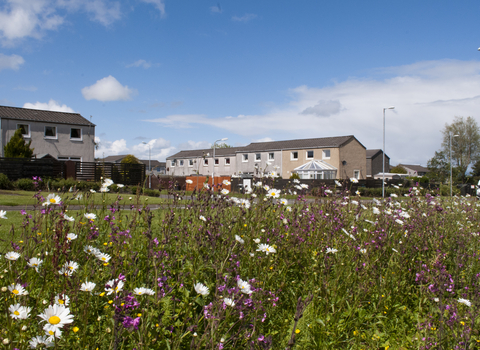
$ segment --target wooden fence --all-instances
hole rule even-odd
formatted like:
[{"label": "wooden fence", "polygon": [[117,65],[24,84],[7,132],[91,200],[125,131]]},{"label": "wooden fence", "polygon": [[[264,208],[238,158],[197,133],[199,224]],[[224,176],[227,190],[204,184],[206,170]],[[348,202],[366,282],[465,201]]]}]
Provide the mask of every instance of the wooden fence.
[{"label": "wooden fence", "polygon": [[65,162],[62,162],[55,159],[13,158],[0,158],[0,172],[6,175],[12,181],[14,181],[23,178],[31,178],[35,176],[55,178],[61,178],[65,177]]},{"label": "wooden fence", "polygon": [[144,185],[145,180],[146,164],[107,163],[83,162],[73,162],[75,167],[74,176],[70,176],[71,173],[70,168],[71,167],[70,162],[66,162],[69,169],[67,171],[69,177],[73,177],[77,180],[92,181],[101,181],[101,178],[110,178],[115,184],[134,185]]}]

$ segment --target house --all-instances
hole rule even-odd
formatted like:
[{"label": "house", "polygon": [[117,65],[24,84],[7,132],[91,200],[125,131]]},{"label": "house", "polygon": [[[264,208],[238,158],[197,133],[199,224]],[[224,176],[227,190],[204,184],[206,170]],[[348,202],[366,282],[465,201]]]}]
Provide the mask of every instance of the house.
[{"label": "house", "polygon": [[[166,162],[160,162],[157,160],[150,160],[146,159],[146,160],[139,159],[139,161],[146,165],[146,174],[150,174],[151,171],[153,175],[162,175],[166,173]],[[127,155],[114,155],[112,156],[108,156],[102,159],[98,159],[97,162],[112,163],[121,163],[122,161]],[[149,165],[149,163],[151,168],[150,170]]]},{"label": "house", "polygon": [[400,166],[406,169],[407,171],[407,175],[413,177],[421,177],[425,175],[429,171],[428,168],[424,167],[420,165],[414,165],[400,164],[397,166]]},{"label": "house", "polygon": [[243,174],[261,175],[274,172],[283,178],[289,178],[293,173],[297,173],[301,178],[324,179],[357,178],[363,180],[366,176],[366,149],[353,135],[347,136],[264,142],[255,142],[243,147],[216,149],[215,159],[213,159],[213,149],[182,151],[167,158],[167,175],[189,175],[193,174],[206,175],[212,175],[213,168],[215,175],[220,176],[225,175],[233,176]]},{"label": "house", "polygon": [[[380,149],[371,149],[366,151],[366,155],[367,177],[372,177],[378,173],[382,173],[383,169],[383,164],[382,157],[383,151]],[[384,167],[385,165],[385,171],[388,172],[390,168],[390,158],[385,153]]]},{"label": "house", "polygon": [[17,129],[21,129],[23,137],[27,141],[31,141],[31,147],[34,148],[34,156],[43,156],[47,154],[58,160],[72,160],[86,162],[94,162],[95,136],[95,125],[77,113],[73,113],[39,110],[23,108],[0,106],[0,157],[4,156],[4,148]]}]

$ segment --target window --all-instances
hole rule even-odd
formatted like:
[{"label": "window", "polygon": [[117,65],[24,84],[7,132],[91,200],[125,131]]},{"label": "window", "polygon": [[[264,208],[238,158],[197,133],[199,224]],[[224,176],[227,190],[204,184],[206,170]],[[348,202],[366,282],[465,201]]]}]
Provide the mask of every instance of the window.
[{"label": "window", "polygon": [[353,176],[355,179],[359,179],[360,177],[360,171],[358,170],[354,170],[353,172]]},{"label": "window", "polygon": [[274,153],[269,153],[268,159],[270,160],[274,160]]},{"label": "window", "polygon": [[183,166],[184,164],[184,160],[180,160],[179,162],[179,166]]},{"label": "window", "polygon": [[62,156],[58,156],[58,160],[62,160],[66,161],[67,160],[76,161],[80,162],[81,161],[81,157],[76,157]]},{"label": "window", "polygon": [[230,158],[225,158],[225,165],[230,165]]},{"label": "window", "polygon": [[292,152],[291,153],[291,160],[298,160],[298,152],[296,151]]},{"label": "window", "polygon": [[245,162],[248,162],[248,154],[243,154],[243,160],[241,161]]},{"label": "window", "polygon": [[255,157],[255,161],[260,161],[261,159],[261,154],[260,153],[256,153]]},{"label": "window", "polygon": [[189,167],[192,167],[194,163],[193,159],[190,159],[189,162]]},{"label": "window", "polygon": [[214,163],[215,165],[219,165],[219,159],[217,158],[215,158]]},{"label": "window", "polygon": [[17,129],[21,129],[22,136],[27,138],[30,137],[30,128],[28,124],[17,124]]},{"label": "window", "polygon": [[175,167],[176,165],[176,159],[175,159],[171,161],[171,167]]},{"label": "window", "polygon": [[56,127],[52,126],[45,126],[44,136],[45,138],[56,139],[57,137]]},{"label": "window", "polygon": [[330,159],[330,150],[323,150],[323,159]]},{"label": "window", "polygon": [[82,129],[80,128],[71,128],[70,139],[73,140],[82,140]]},{"label": "window", "polygon": [[204,166],[207,165],[208,165],[208,159],[205,158],[204,161]]},{"label": "window", "polygon": [[306,158],[309,159],[313,159],[314,157],[314,152],[312,149],[311,151],[307,151]]}]

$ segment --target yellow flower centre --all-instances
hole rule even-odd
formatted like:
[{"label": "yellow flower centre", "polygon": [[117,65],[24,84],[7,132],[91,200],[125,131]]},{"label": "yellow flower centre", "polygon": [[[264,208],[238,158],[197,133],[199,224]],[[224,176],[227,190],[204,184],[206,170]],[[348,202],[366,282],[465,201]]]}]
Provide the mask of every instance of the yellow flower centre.
[{"label": "yellow flower centre", "polygon": [[141,295],[143,293],[140,291],[139,290],[138,295]]},{"label": "yellow flower centre", "polygon": [[19,294],[19,291],[16,289],[15,289],[11,292],[14,294]]},{"label": "yellow flower centre", "polygon": [[[54,315],[55,316],[51,316],[48,320],[49,323],[52,324],[56,324],[60,323],[61,319],[58,316]],[[49,333],[52,335],[53,335],[53,333]]]},{"label": "yellow flower centre", "polygon": [[55,203],[56,202],[54,198],[52,198],[48,201],[50,201],[50,203]]},{"label": "yellow flower centre", "polygon": [[60,299],[58,301],[59,304],[64,304],[64,301]]},{"label": "yellow flower centre", "polygon": [[102,257],[101,260],[106,261],[106,257]]},{"label": "yellow flower centre", "polygon": [[54,332],[53,331],[49,331],[48,333],[53,336],[54,334]]},{"label": "yellow flower centre", "polygon": [[67,267],[71,270],[74,270],[74,267],[72,266]]},{"label": "yellow flower centre", "polygon": [[32,266],[38,266],[38,264],[37,263],[33,263]]},{"label": "yellow flower centre", "polygon": [[17,311],[14,311],[14,315],[18,315],[17,316],[21,314]]}]

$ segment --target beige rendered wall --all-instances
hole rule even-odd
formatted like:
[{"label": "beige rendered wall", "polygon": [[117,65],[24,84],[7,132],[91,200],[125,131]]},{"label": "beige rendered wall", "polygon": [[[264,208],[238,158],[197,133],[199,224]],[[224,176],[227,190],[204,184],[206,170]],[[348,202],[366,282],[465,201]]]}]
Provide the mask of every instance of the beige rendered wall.
[{"label": "beige rendered wall", "polygon": [[[315,149],[302,149],[282,150],[282,178],[287,179],[292,175],[292,171],[296,168],[314,159],[317,160],[322,160],[327,163],[339,169],[339,148],[319,148]],[[330,150],[330,159],[323,158],[323,150]],[[294,151],[298,152],[298,160],[291,160],[291,155]],[[307,159],[307,151],[313,151],[314,151],[313,159]],[[337,172],[337,178],[338,176],[338,170]]]},{"label": "beige rendered wall", "polygon": [[[339,148],[340,153],[339,162],[339,175],[337,172],[337,177],[342,179],[349,178],[353,177],[354,170],[360,170],[360,179],[365,179],[367,175],[366,164],[366,150],[357,140],[353,139],[348,143]],[[346,161],[346,165],[342,165],[342,161]]]}]

